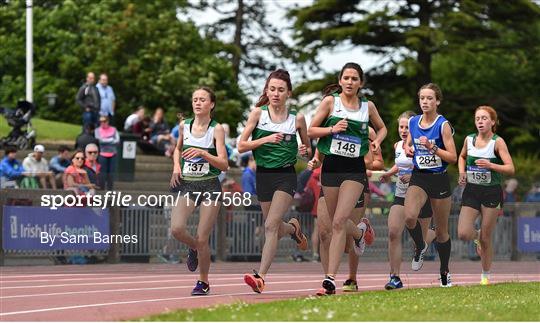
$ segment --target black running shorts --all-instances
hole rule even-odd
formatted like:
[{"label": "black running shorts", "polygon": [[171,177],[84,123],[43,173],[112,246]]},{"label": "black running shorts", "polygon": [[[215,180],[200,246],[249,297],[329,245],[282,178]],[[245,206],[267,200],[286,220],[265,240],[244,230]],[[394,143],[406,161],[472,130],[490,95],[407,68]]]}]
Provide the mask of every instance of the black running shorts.
[{"label": "black running shorts", "polygon": [[429,198],[440,199],[446,198],[451,196],[450,181],[447,172],[439,173],[434,173],[424,172],[414,169],[409,183],[409,188],[412,186],[417,186],[426,192]]},{"label": "black running shorts", "polygon": [[181,180],[178,185],[170,188],[170,192],[175,193],[180,193],[183,197],[184,195],[191,200],[195,202],[198,207],[202,203],[209,204],[215,201],[222,201],[222,189],[218,178],[216,177],[211,179],[205,180],[195,181],[191,181]]},{"label": "black running shorts", "polygon": [[257,197],[260,202],[268,202],[272,201],[273,196],[276,191],[282,191],[294,197],[297,185],[297,178],[295,170],[293,166],[286,167],[277,169],[260,167],[258,165],[256,172],[256,185]]},{"label": "black running shorts", "polygon": [[[432,210],[430,200],[428,199],[421,209],[419,214],[419,218],[431,218],[433,213]],[[391,206],[395,205],[399,205],[404,206],[404,202],[405,198],[403,197],[398,197],[394,196],[394,200]]]},{"label": "black running shorts", "polygon": [[486,186],[469,183],[467,183],[463,192],[462,199],[462,206],[467,206],[475,209],[481,212],[481,206],[489,208],[496,208],[501,209],[503,206],[503,192],[501,186],[498,185]]}]

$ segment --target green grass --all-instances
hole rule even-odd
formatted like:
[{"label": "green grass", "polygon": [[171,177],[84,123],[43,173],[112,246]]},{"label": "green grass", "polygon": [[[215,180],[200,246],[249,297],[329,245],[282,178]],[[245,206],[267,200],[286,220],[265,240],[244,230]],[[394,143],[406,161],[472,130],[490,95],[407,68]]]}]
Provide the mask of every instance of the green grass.
[{"label": "green grass", "polygon": [[445,289],[441,288],[407,289],[396,291],[372,291],[329,297],[311,297],[257,304],[238,303],[194,310],[182,310],[144,318],[141,321],[530,321],[540,319],[540,283],[505,283],[486,286],[462,286]]},{"label": "green grass", "polygon": [[[81,125],[68,124],[68,123],[53,121],[36,118],[32,118],[32,126],[36,129],[37,135],[37,142],[44,140],[66,140],[75,141],[76,137],[81,131]],[[4,136],[8,134],[11,129],[8,125],[6,119],[0,116],[0,136]]]}]

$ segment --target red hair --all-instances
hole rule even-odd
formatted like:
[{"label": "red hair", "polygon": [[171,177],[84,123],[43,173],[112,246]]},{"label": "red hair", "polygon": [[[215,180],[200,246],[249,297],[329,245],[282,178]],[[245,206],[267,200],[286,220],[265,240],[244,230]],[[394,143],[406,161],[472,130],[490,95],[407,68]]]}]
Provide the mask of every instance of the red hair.
[{"label": "red hair", "polygon": [[486,111],[489,115],[491,120],[495,122],[495,123],[492,127],[492,132],[495,133],[497,128],[497,126],[499,123],[497,112],[496,113],[495,109],[490,106],[479,106],[475,111],[475,116],[477,111],[482,110]]}]

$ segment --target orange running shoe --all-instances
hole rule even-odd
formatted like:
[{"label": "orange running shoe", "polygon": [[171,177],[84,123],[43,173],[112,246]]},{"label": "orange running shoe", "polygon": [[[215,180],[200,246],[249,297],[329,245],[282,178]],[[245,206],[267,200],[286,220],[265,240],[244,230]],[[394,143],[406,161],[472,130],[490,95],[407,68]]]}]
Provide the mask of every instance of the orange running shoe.
[{"label": "orange running shoe", "polygon": [[245,274],[244,276],[244,280],[246,284],[250,286],[253,290],[253,291],[257,293],[261,293],[264,289],[265,285],[264,278],[260,277],[256,270],[253,270],[253,274]]},{"label": "orange running shoe", "polygon": [[362,218],[362,220],[360,220],[366,224],[366,230],[364,234],[364,240],[366,244],[366,245],[370,245],[374,242],[375,238],[375,232],[373,228],[370,223],[369,219],[365,218]]},{"label": "orange running shoe", "polygon": [[291,238],[297,243],[297,247],[301,250],[307,250],[308,246],[307,237],[302,233],[301,228],[299,221],[295,218],[293,218],[288,221],[289,225],[290,223],[294,228],[294,232],[295,233],[291,234]]}]

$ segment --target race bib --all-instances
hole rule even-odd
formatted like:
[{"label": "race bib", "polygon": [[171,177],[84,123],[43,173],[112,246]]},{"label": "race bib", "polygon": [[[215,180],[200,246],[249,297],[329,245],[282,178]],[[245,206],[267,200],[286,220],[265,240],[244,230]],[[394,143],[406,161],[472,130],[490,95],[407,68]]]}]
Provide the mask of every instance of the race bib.
[{"label": "race bib", "polygon": [[476,166],[467,166],[467,182],[475,184],[490,184],[491,182],[491,171],[485,168],[480,167]]},{"label": "race bib", "polygon": [[210,169],[210,166],[208,162],[207,162],[202,158],[198,160],[194,160],[186,161],[184,162],[183,173],[184,175],[192,177],[201,177],[208,174]]},{"label": "race bib", "polygon": [[442,166],[442,161],[440,157],[436,155],[428,154],[420,154],[415,156],[416,162],[419,168],[422,169],[428,169],[437,168]]},{"label": "race bib", "polygon": [[360,157],[361,139],[357,137],[348,135],[340,134],[333,134],[332,138],[330,150],[331,153],[337,155],[352,158],[356,158]]}]

